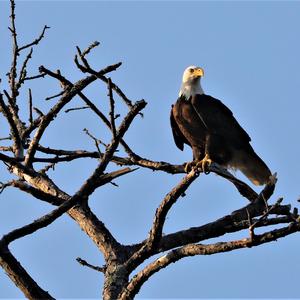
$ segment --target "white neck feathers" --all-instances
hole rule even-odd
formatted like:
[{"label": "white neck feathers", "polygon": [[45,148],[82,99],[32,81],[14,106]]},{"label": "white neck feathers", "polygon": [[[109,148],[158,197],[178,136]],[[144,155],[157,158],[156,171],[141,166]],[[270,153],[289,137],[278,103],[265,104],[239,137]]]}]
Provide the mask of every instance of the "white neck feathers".
[{"label": "white neck feathers", "polygon": [[179,96],[185,96],[186,99],[188,99],[192,96],[197,95],[195,94],[200,94],[200,95],[204,94],[204,92],[201,86],[200,81],[195,82],[197,83],[193,82],[183,82],[181,86],[180,93],[179,91]]}]

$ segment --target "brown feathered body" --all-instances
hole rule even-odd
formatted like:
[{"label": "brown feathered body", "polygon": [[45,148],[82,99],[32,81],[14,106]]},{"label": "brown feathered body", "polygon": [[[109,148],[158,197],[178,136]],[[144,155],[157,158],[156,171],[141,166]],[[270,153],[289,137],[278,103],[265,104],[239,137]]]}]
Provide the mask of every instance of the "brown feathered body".
[{"label": "brown feathered body", "polygon": [[176,144],[179,149],[183,150],[185,143],[192,148],[194,160],[202,160],[207,153],[211,160],[227,168],[239,169],[242,172],[256,185],[266,184],[271,173],[268,167],[263,161],[255,152],[250,144],[251,139],[244,129],[240,126],[230,110],[220,101],[208,95],[202,94],[196,94],[187,99],[182,95],[172,107],[171,114],[171,125],[174,138]]}]

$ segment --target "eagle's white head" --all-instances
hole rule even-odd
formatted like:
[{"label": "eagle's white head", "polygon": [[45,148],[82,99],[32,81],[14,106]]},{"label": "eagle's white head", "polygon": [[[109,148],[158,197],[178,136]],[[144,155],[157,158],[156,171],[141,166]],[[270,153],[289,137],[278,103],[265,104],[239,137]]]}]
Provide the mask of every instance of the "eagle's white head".
[{"label": "eagle's white head", "polygon": [[179,96],[185,96],[187,100],[188,99],[192,96],[196,95],[197,94],[202,94],[204,93],[202,88],[200,82],[201,77],[204,76],[204,71],[202,68],[194,66],[190,66],[185,69],[183,75],[181,89],[180,88]]}]

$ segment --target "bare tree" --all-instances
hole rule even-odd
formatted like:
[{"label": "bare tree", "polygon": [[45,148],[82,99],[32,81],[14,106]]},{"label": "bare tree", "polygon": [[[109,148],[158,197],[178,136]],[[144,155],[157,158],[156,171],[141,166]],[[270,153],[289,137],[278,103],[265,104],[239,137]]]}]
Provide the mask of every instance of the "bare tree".
[{"label": "bare tree", "polygon": [[[10,244],[20,238],[33,234],[40,229],[50,225],[63,214],[68,214],[92,240],[105,259],[105,265],[101,267],[93,266],[81,258],[77,259],[79,263],[102,273],[105,279],[103,290],[103,299],[133,299],[143,284],[156,272],[185,257],[199,255],[208,255],[261,245],[300,231],[300,221],[297,209],[291,210],[291,205],[282,205],[281,197],[273,204],[268,203],[276,185],[276,174],[274,174],[267,185],[258,194],[247,185],[216,164],[210,165],[210,170],[232,183],[240,194],[248,200],[249,204],[208,224],[164,235],[162,234],[167,214],[178,199],[184,195],[189,187],[199,176],[201,171],[194,169],[184,175],[184,165],[173,165],[167,162],[149,160],[139,155],[126,143],[124,137],[136,117],[141,114],[147,103],[143,100],[132,102],[108,76],[120,67],[121,63],[110,65],[100,70],[96,70],[90,65],[87,56],[100,43],[94,42],[85,51],[78,48],[73,62],[84,75],[79,81],[71,82],[60,70],[52,71],[44,66],[40,66],[38,75],[27,75],[27,66],[32,58],[33,48],[39,44],[49,27],[45,26],[39,37],[27,44],[19,46],[15,22],[15,2],[11,0],[11,23],[10,30],[13,44],[11,68],[8,74],[9,89],[0,94],[0,110],[10,131],[9,136],[1,139],[2,143],[6,138],[10,144],[0,146],[0,159],[14,179],[1,184],[1,192],[8,187],[12,187],[30,195],[39,201],[43,201],[55,206],[53,211],[26,225],[4,235],[0,241],[0,264],[9,277],[28,299],[54,299],[49,293],[42,289],[9,250]],[[149,234],[144,240],[132,245],[122,245],[89,207],[89,198],[96,190],[118,178],[136,170],[137,166],[171,174],[183,173],[183,178],[162,200],[155,213]],[[110,144],[105,144],[86,130],[86,134],[95,142],[95,151],[53,149],[42,144],[41,140],[46,134],[49,126],[63,110],[75,97],[80,97],[85,106],[65,110],[69,112],[75,110],[90,109],[111,132]],[[27,80],[55,79],[60,85],[62,90],[46,99],[57,99],[56,103],[45,113],[34,107],[31,88],[28,92],[29,117],[27,122],[21,119],[18,106],[21,93],[20,89]],[[98,160],[98,164],[92,173],[73,195],[66,193],[51,178],[48,171],[56,165],[88,158]],[[106,116],[85,93],[86,88],[96,82],[101,82],[107,86],[109,112]],[[216,243],[204,243],[210,238],[223,237],[228,233],[237,232],[249,228],[249,235],[243,239]],[[115,113],[115,94],[128,108],[127,114],[122,117]],[[279,225],[277,229],[267,230],[261,234],[255,234],[255,228],[260,227],[266,228],[271,225]],[[157,257],[133,276],[134,272],[140,265],[153,256]],[[124,149],[125,156],[116,156],[116,152],[120,146]],[[115,170],[110,172],[106,170],[109,165],[114,165]],[[20,54],[29,51],[21,63]]]}]

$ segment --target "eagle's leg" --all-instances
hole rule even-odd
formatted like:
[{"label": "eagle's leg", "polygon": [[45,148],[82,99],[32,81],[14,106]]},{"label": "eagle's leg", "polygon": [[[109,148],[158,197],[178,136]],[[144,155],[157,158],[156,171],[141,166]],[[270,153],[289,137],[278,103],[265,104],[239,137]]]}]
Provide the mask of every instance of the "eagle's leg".
[{"label": "eagle's leg", "polygon": [[205,147],[204,151],[205,155],[202,159],[198,164],[201,169],[205,174],[209,174],[210,172],[209,168],[212,162],[212,161],[209,154],[213,145],[213,143],[211,143],[215,141],[215,136],[210,133],[209,132],[206,136]]},{"label": "eagle's leg", "polygon": [[203,157],[203,153],[201,158],[201,152],[199,148],[194,146],[193,148],[192,146],[193,156],[193,161],[192,161],[185,163],[184,171],[187,173],[189,173],[200,161]]}]

